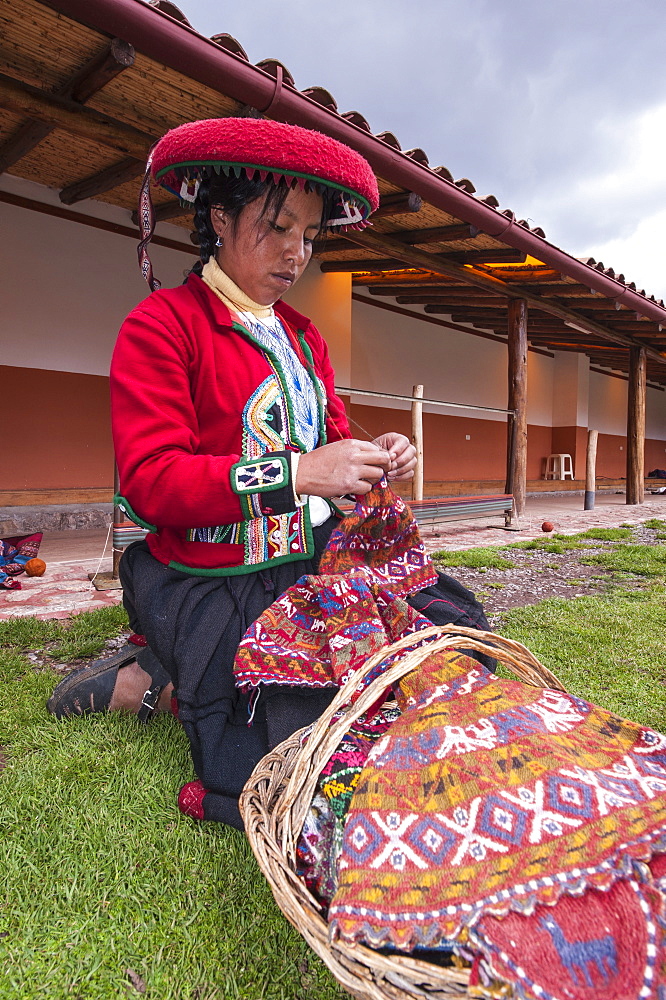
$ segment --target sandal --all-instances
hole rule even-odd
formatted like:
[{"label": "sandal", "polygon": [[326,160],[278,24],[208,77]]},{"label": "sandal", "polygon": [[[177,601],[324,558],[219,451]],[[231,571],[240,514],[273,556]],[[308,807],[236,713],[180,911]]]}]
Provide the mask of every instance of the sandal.
[{"label": "sandal", "polygon": [[155,713],[160,695],[170,681],[170,677],[150,650],[146,647],[140,648],[137,644],[129,643],[110,656],[97,660],[73,671],[57,685],[47,703],[47,710],[60,719],[108,711],[118,675],[118,670],[136,660],[141,668],[150,675],[152,683],[143,696],[137,715],[139,721],[146,723]]}]

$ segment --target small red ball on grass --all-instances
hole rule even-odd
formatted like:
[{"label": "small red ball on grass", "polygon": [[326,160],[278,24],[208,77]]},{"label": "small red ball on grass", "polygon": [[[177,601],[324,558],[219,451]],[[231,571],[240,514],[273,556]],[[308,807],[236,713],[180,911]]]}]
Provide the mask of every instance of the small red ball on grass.
[{"label": "small red ball on grass", "polygon": [[550,522],[545,520],[542,524],[541,528],[543,532],[552,532],[554,529],[554,525]]}]

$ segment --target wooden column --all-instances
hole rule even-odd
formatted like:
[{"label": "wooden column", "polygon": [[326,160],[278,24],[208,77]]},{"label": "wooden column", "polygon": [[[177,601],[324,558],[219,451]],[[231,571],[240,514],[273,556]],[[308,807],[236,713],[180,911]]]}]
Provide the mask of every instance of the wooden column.
[{"label": "wooden column", "polygon": [[514,512],[517,519],[522,516],[525,508],[527,461],[527,326],[528,312],[526,300],[520,299],[511,299],[508,304],[508,408],[514,411],[513,418],[509,420],[509,439],[507,445],[507,492],[512,492],[514,497]]},{"label": "wooden column", "polygon": [[626,504],[642,504],[644,500],[644,460],[646,397],[646,352],[644,347],[632,347],[630,351],[627,423],[627,459],[626,482]]},{"label": "wooden column", "polygon": [[596,459],[598,439],[598,431],[594,429],[589,429],[586,454],[586,482],[584,500],[584,510],[593,510],[595,506],[596,488]]},{"label": "wooden column", "polygon": [[416,501],[423,501],[424,468],[423,441],[422,401],[424,390],[424,385],[414,385],[412,394],[414,401],[411,406],[412,434],[412,442],[416,449],[416,465],[412,482],[412,499]]}]

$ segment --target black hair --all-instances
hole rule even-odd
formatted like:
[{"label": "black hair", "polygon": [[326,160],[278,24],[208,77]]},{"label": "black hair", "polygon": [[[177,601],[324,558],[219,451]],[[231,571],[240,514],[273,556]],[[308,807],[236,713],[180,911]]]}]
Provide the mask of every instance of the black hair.
[{"label": "black hair", "polygon": [[[201,181],[194,204],[194,238],[199,245],[200,259],[189,272],[201,275],[204,264],[215,255],[217,236],[211,221],[211,207],[221,207],[230,218],[232,227],[236,228],[241,213],[246,206],[263,197],[265,201],[260,218],[267,216],[275,218],[282,208],[290,189],[284,177],[276,184],[271,180],[262,181],[258,176],[251,180],[243,172],[240,177],[212,173]],[[322,232],[330,215],[335,194],[331,189],[325,187],[321,190],[323,201],[321,226]]]}]

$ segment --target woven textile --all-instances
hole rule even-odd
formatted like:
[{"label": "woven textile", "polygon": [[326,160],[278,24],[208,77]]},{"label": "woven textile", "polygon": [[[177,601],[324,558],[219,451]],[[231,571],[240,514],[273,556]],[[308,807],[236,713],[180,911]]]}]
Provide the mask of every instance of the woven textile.
[{"label": "woven textile", "polygon": [[355,510],[332,533],[319,565],[319,575],[301,578],[249,628],[240,644],[233,667],[237,686],[246,691],[261,684],[305,685],[315,687],[340,686],[371,654],[409,633],[428,627],[432,623],[395,596],[403,598],[437,582],[437,576],[421,542],[416,523],[406,506],[384,481],[357,502]]},{"label": "woven textile", "polygon": [[469,930],[483,915],[530,911],[536,904],[554,904],[564,894],[580,894],[589,888],[608,889],[619,879],[646,875],[641,862],[666,849],[666,738],[572,696],[497,678],[476,661],[449,651],[434,654],[400,683],[398,698],[404,713],[374,748],[363,771],[348,814],[340,863],[340,885],[329,912],[333,935],[410,950],[417,946],[435,947],[446,938],[466,942]]},{"label": "woven textile", "polygon": [[355,510],[345,518],[338,529],[333,532],[320,563],[320,573],[345,573],[360,571],[375,582],[382,584],[395,596],[406,597],[437,582],[437,575],[421,541],[417,524],[408,506],[393,491],[383,478],[369,493],[356,498]]},{"label": "woven textile", "polygon": [[376,585],[369,583],[364,575],[358,573],[345,576],[338,574],[303,577],[270,607],[247,631],[239,646],[234,663],[236,685],[244,691],[263,684],[301,685],[320,687],[340,686],[373,653],[410,632],[429,627],[430,621]]},{"label": "woven textile", "polygon": [[363,767],[374,744],[385,732],[400,714],[396,704],[386,704],[375,714],[371,711],[367,716],[361,716],[345,735],[342,741],[321,772],[311,806],[307,814],[297,847],[298,865],[297,872],[320,901],[328,905],[337,888],[338,859],[341,852],[345,818]]},{"label": "woven textile", "polygon": [[662,1000],[664,993],[664,897],[655,887],[631,879],[616,882],[607,892],[590,890],[579,897],[564,896],[552,907],[538,906],[530,917],[512,913],[502,919],[483,917],[471,938],[478,939],[483,956],[476,960],[471,979],[476,995],[493,997],[497,978],[513,983],[514,997],[544,1000],[589,1000],[593,997],[603,1000],[624,1000],[653,997]]},{"label": "woven textile", "polygon": [[26,563],[37,556],[42,538],[42,533],[35,533],[27,536],[15,536],[0,540],[0,587],[6,589],[21,589],[21,582],[14,578],[24,572]]}]

